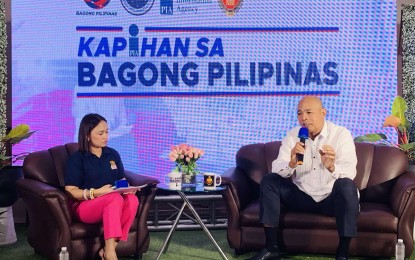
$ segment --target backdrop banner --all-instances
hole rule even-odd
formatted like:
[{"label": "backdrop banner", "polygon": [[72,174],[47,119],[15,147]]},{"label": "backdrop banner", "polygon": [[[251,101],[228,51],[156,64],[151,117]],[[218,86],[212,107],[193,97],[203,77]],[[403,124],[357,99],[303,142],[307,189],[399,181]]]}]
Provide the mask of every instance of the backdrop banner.
[{"label": "backdrop banner", "polygon": [[[288,129],[297,125],[296,110],[299,99],[305,95],[320,95],[328,112],[328,119],[349,128],[354,136],[381,131],[384,118],[388,115],[397,89],[396,60],[396,2],[391,0],[349,0],[343,1],[321,0],[304,1],[280,0],[251,1],[205,0],[159,0],[134,1],[128,0],[72,1],[56,5],[41,0],[12,1],[13,124],[26,123],[38,133],[15,148],[16,152],[39,150],[77,140],[77,127],[85,113],[99,113],[107,119],[110,127],[110,146],[119,150],[126,168],[141,174],[163,177],[175,166],[167,158],[172,145],[186,143],[204,150],[205,154],[198,162],[199,170],[220,173],[235,164],[234,160],[237,149],[245,144],[283,139]],[[395,136],[392,131],[386,131],[388,136]]]}]

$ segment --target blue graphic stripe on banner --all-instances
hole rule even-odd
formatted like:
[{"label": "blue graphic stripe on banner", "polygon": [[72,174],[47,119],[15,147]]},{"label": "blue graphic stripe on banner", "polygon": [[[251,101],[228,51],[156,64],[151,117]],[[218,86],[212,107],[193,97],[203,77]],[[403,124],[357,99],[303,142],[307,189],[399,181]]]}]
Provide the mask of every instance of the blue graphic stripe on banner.
[{"label": "blue graphic stripe on banner", "polygon": [[340,91],[272,91],[268,92],[131,92],[133,93],[125,92],[107,92],[81,93],[77,93],[77,97],[82,98],[107,97],[138,97],[136,98],[143,97],[207,97],[230,96],[288,96],[311,95],[336,96],[340,95]]},{"label": "blue graphic stripe on banner", "polygon": [[339,32],[339,27],[145,27],[145,32]]},{"label": "blue graphic stripe on banner", "polygon": [[76,29],[76,31],[106,31],[119,32],[123,31],[123,27],[117,26],[77,26]]}]

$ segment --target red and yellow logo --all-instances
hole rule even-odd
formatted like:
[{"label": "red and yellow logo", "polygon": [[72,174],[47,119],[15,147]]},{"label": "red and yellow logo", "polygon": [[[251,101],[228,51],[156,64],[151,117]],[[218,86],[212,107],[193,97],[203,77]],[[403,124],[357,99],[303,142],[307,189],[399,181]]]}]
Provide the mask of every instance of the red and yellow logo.
[{"label": "red and yellow logo", "polygon": [[111,0],[84,0],[85,3],[90,7],[94,9],[101,9],[105,7],[110,1]]},{"label": "red and yellow logo", "polygon": [[206,179],[205,184],[209,186],[211,186],[213,184],[213,180],[211,176],[208,176]]},{"label": "red and yellow logo", "polygon": [[221,8],[228,16],[232,16],[236,14],[235,13],[239,11],[239,10],[242,5],[243,0],[218,0]]}]

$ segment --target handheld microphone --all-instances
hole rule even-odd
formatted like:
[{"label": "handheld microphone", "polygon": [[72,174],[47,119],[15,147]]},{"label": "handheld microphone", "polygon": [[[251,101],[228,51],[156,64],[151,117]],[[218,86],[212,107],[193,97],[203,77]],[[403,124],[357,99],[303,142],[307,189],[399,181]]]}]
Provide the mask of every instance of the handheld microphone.
[{"label": "handheld microphone", "polygon": [[[300,138],[300,142],[304,144],[305,146],[305,140],[309,138],[309,135],[308,128],[304,127],[301,127],[298,134],[298,138]],[[301,154],[297,153],[297,159],[298,165],[302,165],[303,163],[304,158],[304,154]]]}]

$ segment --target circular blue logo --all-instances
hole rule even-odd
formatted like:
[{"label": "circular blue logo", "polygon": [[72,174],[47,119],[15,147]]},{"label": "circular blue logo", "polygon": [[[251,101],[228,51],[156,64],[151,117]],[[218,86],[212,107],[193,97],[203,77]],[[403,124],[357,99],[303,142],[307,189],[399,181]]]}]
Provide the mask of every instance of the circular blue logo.
[{"label": "circular blue logo", "polygon": [[84,0],[85,3],[90,7],[94,9],[100,9],[106,6],[111,1],[109,0]]},{"label": "circular blue logo", "polygon": [[124,8],[130,13],[134,15],[142,15],[148,12],[152,7],[154,3],[154,0],[121,0],[121,2]]}]

